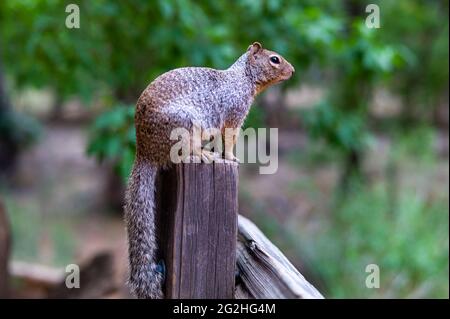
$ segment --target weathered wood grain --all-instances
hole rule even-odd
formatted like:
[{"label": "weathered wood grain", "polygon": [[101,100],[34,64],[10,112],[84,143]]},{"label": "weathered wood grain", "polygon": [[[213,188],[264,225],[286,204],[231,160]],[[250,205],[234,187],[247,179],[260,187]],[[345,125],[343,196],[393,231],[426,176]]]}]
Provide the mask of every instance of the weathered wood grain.
[{"label": "weathered wood grain", "polygon": [[179,164],[159,175],[157,183],[157,222],[160,226],[159,240],[161,244],[160,254],[166,264],[166,279],[165,288],[166,298],[233,298],[235,285],[236,246],[237,230],[237,199],[238,167],[236,163],[223,161],[210,164]]},{"label": "weathered wood grain", "polygon": [[300,273],[288,260],[276,246],[272,244],[262,232],[249,220],[239,214],[237,254],[238,281],[236,289],[235,297],[241,299],[292,299],[296,298],[313,299],[322,299],[323,297]]}]

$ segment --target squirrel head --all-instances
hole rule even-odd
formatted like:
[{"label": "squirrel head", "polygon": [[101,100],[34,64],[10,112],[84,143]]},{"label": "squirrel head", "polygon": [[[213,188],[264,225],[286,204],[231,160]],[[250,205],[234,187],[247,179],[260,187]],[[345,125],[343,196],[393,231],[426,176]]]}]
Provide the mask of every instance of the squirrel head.
[{"label": "squirrel head", "polygon": [[290,78],[295,71],[294,67],[278,53],[262,48],[262,46],[259,42],[255,42],[249,46],[247,51],[248,53],[247,67],[255,82],[256,86],[256,92],[257,94],[261,92],[269,86],[273,85],[286,80]]}]

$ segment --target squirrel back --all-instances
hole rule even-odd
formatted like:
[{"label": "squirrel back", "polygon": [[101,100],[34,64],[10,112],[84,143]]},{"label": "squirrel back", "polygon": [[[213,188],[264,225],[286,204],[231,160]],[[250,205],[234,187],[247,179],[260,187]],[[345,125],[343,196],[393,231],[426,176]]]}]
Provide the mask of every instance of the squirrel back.
[{"label": "squirrel back", "polygon": [[137,102],[135,118],[137,145],[135,163],[129,179],[125,201],[125,219],[127,227],[129,250],[130,276],[128,282],[133,294],[140,298],[162,298],[163,277],[162,264],[158,264],[157,256],[158,246],[155,222],[155,179],[159,169],[167,167],[170,163],[170,149],[177,142],[169,138],[172,130],[179,128],[192,130],[194,123],[203,129],[216,128],[222,130],[226,128],[239,129],[243,123],[255,96],[271,85],[281,82],[290,78],[294,72],[293,66],[277,53],[262,48],[261,44],[254,42],[248,49],[232,66],[225,70],[218,70],[200,67],[189,67],[176,69],[163,74],[154,80],[143,92]]}]

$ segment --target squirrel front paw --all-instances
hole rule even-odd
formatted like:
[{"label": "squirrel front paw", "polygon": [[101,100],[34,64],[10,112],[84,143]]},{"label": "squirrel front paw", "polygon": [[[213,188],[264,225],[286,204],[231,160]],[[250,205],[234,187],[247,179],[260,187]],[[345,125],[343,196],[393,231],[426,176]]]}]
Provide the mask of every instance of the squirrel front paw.
[{"label": "squirrel front paw", "polygon": [[207,163],[211,163],[218,159],[222,158],[221,157],[219,153],[210,151],[202,150],[202,158],[203,162]]},{"label": "squirrel front paw", "polygon": [[193,163],[201,163],[199,162],[207,163],[211,163],[221,158],[221,155],[219,153],[210,151],[202,150],[201,151],[201,152],[196,153],[190,157],[190,161],[191,159]]},{"label": "squirrel front paw", "polygon": [[225,152],[224,156],[226,160],[233,161],[238,163],[240,162],[238,158],[231,152]]}]

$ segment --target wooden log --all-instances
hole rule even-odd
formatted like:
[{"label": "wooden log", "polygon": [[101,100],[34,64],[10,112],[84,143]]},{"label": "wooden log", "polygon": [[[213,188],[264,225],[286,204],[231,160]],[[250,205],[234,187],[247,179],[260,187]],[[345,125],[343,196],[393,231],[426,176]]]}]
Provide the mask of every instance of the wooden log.
[{"label": "wooden log", "polygon": [[299,298],[310,299],[323,299],[323,297],[300,273],[288,260],[276,246],[270,242],[264,234],[249,220],[239,214],[237,254],[237,259],[238,277],[235,297],[241,299],[295,299]]},{"label": "wooden log", "polygon": [[1,199],[0,200],[0,299],[9,297],[9,273],[8,269],[10,253],[10,246],[11,236],[8,218],[7,217],[6,210]]},{"label": "wooden log", "polygon": [[54,267],[33,263],[18,261],[12,262],[10,266],[11,278],[17,283],[17,287],[14,292],[14,298],[48,298],[57,299],[100,298],[117,290],[118,286],[114,279],[115,275],[113,256],[111,252],[107,251],[103,251],[95,254],[87,260],[83,261],[79,264],[80,274],[80,287],[69,289],[66,285],[66,277],[68,274],[63,267]]},{"label": "wooden log", "polygon": [[113,256],[113,253],[108,251],[101,251],[79,265],[80,271],[80,287],[71,289],[67,288],[65,279],[68,274],[64,272],[64,279],[49,291],[48,298],[67,299],[80,299],[99,298],[116,290],[117,286],[114,279],[115,272]]},{"label": "wooden log", "polygon": [[234,297],[236,256],[237,220],[237,214],[238,164],[231,162],[221,161],[210,164],[179,164],[159,175],[157,181],[157,222],[161,231],[159,236],[161,251],[160,253],[165,262],[166,268],[165,292],[166,298],[202,298],[209,299]]},{"label": "wooden log", "polygon": [[65,277],[64,268],[50,267],[50,266],[33,263],[20,261],[12,261],[10,264],[10,275],[12,280],[15,284],[15,288],[12,294],[13,298],[37,299],[48,298],[49,292],[50,291],[59,284],[63,284]]}]

